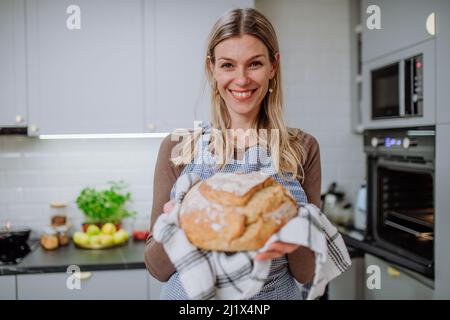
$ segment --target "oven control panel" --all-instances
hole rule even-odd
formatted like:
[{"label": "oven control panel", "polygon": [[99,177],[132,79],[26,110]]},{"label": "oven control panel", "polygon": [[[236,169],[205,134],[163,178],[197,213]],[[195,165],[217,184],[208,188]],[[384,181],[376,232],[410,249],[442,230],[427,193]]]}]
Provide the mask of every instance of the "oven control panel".
[{"label": "oven control panel", "polygon": [[366,152],[375,153],[381,152],[386,153],[402,153],[419,152],[424,151],[429,152],[434,151],[435,137],[435,131],[434,127],[427,127],[423,128],[386,129],[376,130],[368,130],[364,132],[364,148]]},{"label": "oven control panel", "polygon": [[418,140],[411,137],[391,137],[387,136],[383,137],[375,136],[371,138],[370,143],[372,147],[376,148],[382,146],[388,148],[403,148],[407,149],[411,147],[414,147],[418,145]]}]

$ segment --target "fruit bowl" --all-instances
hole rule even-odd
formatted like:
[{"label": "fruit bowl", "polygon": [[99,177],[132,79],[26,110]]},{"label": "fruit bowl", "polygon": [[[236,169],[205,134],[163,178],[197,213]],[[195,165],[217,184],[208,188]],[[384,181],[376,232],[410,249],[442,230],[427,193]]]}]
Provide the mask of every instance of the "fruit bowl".
[{"label": "fruit bowl", "polygon": [[101,249],[109,249],[113,248],[120,247],[128,243],[128,240],[122,243],[103,244],[92,244],[86,243],[88,244],[75,243],[74,241],[75,246],[82,249],[96,250]]},{"label": "fruit bowl", "polygon": [[125,230],[121,229],[117,229],[112,223],[108,223],[103,225],[101,229],[95,225],[89,225],[86,232],[78,231],[73,234],[73,241],[76,247],[84,249],[107,249],[121,246],[127,243],[129,238],[129,234]]}]

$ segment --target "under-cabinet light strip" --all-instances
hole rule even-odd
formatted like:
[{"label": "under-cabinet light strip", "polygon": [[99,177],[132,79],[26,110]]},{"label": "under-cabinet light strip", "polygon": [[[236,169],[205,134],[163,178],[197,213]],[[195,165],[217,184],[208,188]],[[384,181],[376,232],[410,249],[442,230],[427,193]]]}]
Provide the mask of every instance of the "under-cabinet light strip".
[{"label": "under-cabinet light strip", "polygon": [[56,139],[110,139],[133,138],[163,138],[170,134],[168,133],[120,133],[118,134],[57,134],[43,135],[39,135],[39,139],[45,139],[49,140]]}]

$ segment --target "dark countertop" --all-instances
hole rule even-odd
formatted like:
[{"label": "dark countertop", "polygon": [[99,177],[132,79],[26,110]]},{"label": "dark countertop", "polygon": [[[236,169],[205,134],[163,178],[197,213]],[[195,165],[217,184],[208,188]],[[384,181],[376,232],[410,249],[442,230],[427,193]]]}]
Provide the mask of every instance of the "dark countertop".
[{"label": "dark countertop", "polygon": [[[109,270],[134,269],[145,268],[144,257],[145,241],[130,241],[126,245],[116,248],[101,250],[88,250],[76,248],[72,241],[67,247],[61,247],[53,251],[45,251],[38,243],[32,244],[33,250],[21,262],[16,265],[12,265],[0,266],[0,275],[30,274],[37,273],[66,272],[69,265],[78,265],[82,271]],[[363,251],[349,243],[345,241],[351,258],[363,255]],[[343,234],[344,240],[348,240],[348,236],[340,230]]]},{"label": "dark countertop", "polygon": [[46,251],[39,245],[20,262],[16,265],[12,265],[0,266],[0,275],[28,274],[37,273],[66,272],[69,265],[76,265],[80,267],[81,271],[108,270],[133,269],[145,268],[144,257],[145,242],[129,240],[126,245],[115,248],[100,250],[88,250],[76,248],[72,241],[67,247],[61,247],[53,251]]}]

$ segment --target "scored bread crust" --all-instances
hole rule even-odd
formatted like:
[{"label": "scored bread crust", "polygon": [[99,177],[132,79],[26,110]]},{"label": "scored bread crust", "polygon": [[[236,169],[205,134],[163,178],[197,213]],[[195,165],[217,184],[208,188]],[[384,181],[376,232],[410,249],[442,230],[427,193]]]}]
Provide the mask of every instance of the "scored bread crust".
[{"label": "scored bread crust", "polygon": [[262,247],[266,241],[292,218],[297,215],[296,201],[284,187],[271,177],[257,172],[248,174],[226,173],[220,173],[193,186],[186,195],[181,205],[179,218],[181,227],[185,232],[189,240],[197,247],[205,250],[235,252],[256,250]]}]

